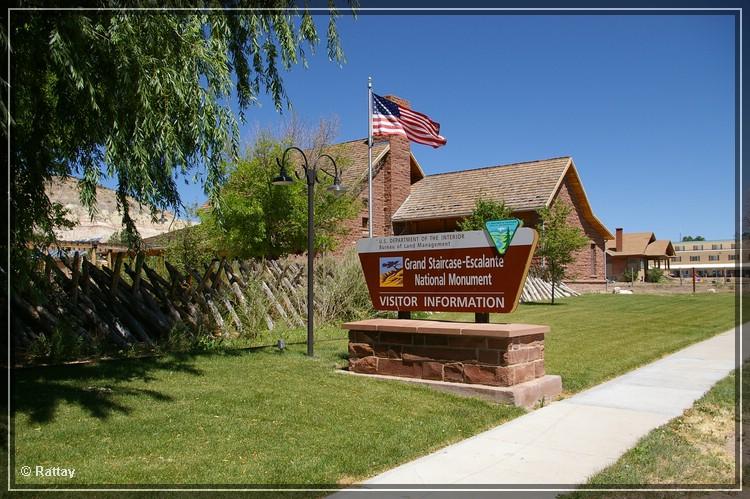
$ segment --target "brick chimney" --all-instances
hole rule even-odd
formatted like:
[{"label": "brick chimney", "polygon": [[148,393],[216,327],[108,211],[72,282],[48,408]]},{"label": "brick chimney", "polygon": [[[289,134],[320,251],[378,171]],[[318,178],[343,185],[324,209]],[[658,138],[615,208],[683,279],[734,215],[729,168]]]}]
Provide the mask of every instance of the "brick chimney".
[{"label": "brick chimney", "polygon": [[615,243],[615,251],[618,252],[622,252],[623,250],[623,228],[616,228]]},{"label": "brick chimney", "polygon": [[387,95],[383,97],[393,102],[402,107],[405,107],[411,109],[411,107],[410,102],[398,96],[392,95]]},{"label": "brick chimney", "polygon": [[[380,174],[383,178],[383,198],[380,202],[376,199],[375,210],[382,210],[382,219],[375,214],[374,221],[382,220],[382,232],[375,227],[375,232],[379,235],[393,235],[393,230],[391,219],[393,215],[410,194],[411,178],[410,153],[410,143],[406,137],[398,135],[383,137],[388,140],[390,145],[390,151],[386,158],[386,162]],[[393,95],[383,96],[402,107],[411,108],[409,101]]]}]

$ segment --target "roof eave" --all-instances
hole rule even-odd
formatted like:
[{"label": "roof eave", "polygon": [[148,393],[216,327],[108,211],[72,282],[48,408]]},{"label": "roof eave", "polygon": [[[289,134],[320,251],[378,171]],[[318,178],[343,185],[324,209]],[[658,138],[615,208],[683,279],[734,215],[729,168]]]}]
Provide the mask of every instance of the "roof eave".
[{"label": "roof eave", "polygon": [[610,239],[614,239],[614,236],[600,220],[596,217],[590,204],[582,182],[573,161],[571,156],[556,186],[547,202],[548,207],[557,194],[568,172],[571,171],[575,177],[582,194],[582,204],[594,225],[598,227],[599,231],[603,234],[605,240]]}]

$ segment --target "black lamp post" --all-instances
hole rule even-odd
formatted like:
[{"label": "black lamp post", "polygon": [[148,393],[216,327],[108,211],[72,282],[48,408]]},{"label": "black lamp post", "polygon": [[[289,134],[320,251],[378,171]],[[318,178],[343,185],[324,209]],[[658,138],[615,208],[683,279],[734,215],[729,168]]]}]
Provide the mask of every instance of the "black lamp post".
[{"label": "black lamp post", "polygon": [[[320,154],[311,167],[305,154],[299,147],[291,146],[284,151],[281,161],[277,158],[277,163],[280,169],[279,175],[272,180],[273,185],[290,185],[294,181],[288,174],[286,170],[286,156],[292,150],[297,150],[303,157],[303,167],[307,184],[308,210],[308,240],[307,291],[307,356],[313,356],[313,343],[314,339],[313,326],[313,298],[314,294],[313,285],[314,239],[314,191],[315,183],[319,181],[316,174],[321,171],[333,178],[333,184],[327,188],[336,195],[342,194],[345,190],[341,183],[340,173],[334,159],[328,154]],[[333,174],[323,169],[318,167],[318,163],[322,158],[326,158],[333,164],[334,170]],[[301,177],[295,168],[295,175],[299,180]]]}]

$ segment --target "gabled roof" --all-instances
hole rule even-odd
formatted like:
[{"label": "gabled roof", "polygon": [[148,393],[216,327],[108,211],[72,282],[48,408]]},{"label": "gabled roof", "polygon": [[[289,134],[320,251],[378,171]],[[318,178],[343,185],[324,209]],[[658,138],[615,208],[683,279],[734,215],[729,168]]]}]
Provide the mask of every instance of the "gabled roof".
[{"label": "gabled roof", "polygon": [[[355,185],[363,179],[366,179],[368,164],[368,148],[366,139],[358,139],[352,141],[344,142],[330,145],[323,148],[322,152],[330,155],[336,159],[338,164],[342,171],[342,184],[347,187]],[[373,167],[375,167],[390,149],[389,141],[382,141],[373,143],[372,153]],[[329,165],[324,165],[327,170]]]},{"label": "gabled roof", "polygon": [[675,252],[670,240],[655,240],[649,244],[646,250],[646,256],[675,256]]},{"label": "gabled roof", "polygon": [[608,255],[613,256],[674,256],[675,253],[670,240],[657,240],[653,232],[640,232],[638,233],[623,233],[622,237],[623,243],[621,252],[615,251],[616,243],[615,239],[607,240],[605,247]]},{"label": "gabled roof", "polygon": [[[329,145],[322,148],[321,152],[331,155],[336,161],[342,172],[342,183],[346,188],[356,190],[367,183],[368,165],[368,150],[367,139],[358,139],[350,141]],[[379,170],[381,161],[390,150],[390,142],[386,140],[375,138],[373,142],[372,154],[373,176]],[[415,157],[410,153],[410,164],[412,172],[412,177],[421,178],[425,176]],[[297,153],[289,156],[290,161],[299,161]],[[329,164],[322,163],[323,168],[331,172]],[[309,161],[314,159],[308,155],[309,151],[305,151]]]},{"label": "gabled roof", "polygon": [[497,201],[501,200],[515,212],[534,211],[551,204],[567,175],[574,194],[578,196],[584,217],[607,238],[613,236],[593,213],[574,164],[571,157],[565,156],[547,159],[430,175],[414,184],[410,195],[393,216],[393,222],[400,222],[446,218],[464,217],[471,214],[478,198],[483,196]]}]

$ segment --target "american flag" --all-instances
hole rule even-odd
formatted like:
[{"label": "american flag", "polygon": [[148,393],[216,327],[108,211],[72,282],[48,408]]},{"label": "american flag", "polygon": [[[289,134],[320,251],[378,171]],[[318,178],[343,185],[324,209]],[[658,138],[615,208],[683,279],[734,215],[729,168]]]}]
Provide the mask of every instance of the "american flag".
[{"label": "american flag", "polygon": [[373,93],[372,135],[402,135],[414,142],[431,146],[436,148],[446,144],[446,139],[440,135],[440,124],[432,120],[428,116],[397,104]]}]

